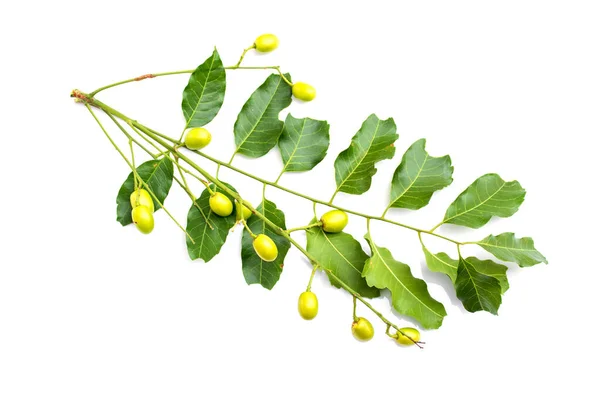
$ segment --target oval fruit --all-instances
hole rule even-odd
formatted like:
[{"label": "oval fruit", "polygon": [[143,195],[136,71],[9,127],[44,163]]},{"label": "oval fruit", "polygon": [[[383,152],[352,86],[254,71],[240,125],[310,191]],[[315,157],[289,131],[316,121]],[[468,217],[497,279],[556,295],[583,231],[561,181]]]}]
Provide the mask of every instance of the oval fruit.
[{"label": "oval fruit", "polygon": [[130,198],[130,202],[133,209],[137,206],[144,206],[149,209],[152,214],[155,210],[154,203],[151,196],[147,190],[141,188],[131,193]]},{"label": "oval fruit", "polygon": [[307,102],[313,100],[316,96],[316,92],[315,88],[308,84],[303,82],[298,82],[292,85],[292,92],[293,96],[300,100]]},{"label": "oval fruit", "polygon": [[277,257],[278,253],[278,250],[276,245],[271,238],[264,234],[260,234],[256,236],[253,242],[253,246],[255,251],[260,258],[265,261],[270,262],[274,261]]},{"label": "oval fruit", "polygon": [[194,128],[187,132],[185,139],[185,145],[188,149],[193,150],[198,150],[203,148],[209,144],[212,137],[209,131],[204,128]]},{"label": "oval fruit", "polygon": [[256,39],[254,43],[256,50],[260,52],[270,52],[274,50],[278,47],[279,43],[279,39],[275,35],[271,34],[263,34]]},{"label": "oval fruit", "polygon": [[347,214],[343,211],[339,210],[333,210],[327,212],[321,216],[322,229],[326,232],[333,233],[337,233],[342,231],[346,226],[348,222],[348,218]]},{"label": "oval fruit", "polygon": [[364,341],[368,341],[372,339],[374,335],[374,329],[371,323],[366,319],[362,317],[359,317],[358,320],[352,323],[352,331],[353,335],[357,340]]},{"label": "oval fruit", "polygon": [[299,296],[298,305],[298,310],[301,317],[306,320],[311,320],[315,318],[318,313],[318,301],[317,297],[314,293],[310,292],[304,292]]},{"label": "oval fruit", "polygon": [[135,224],[139,231],[145,234],[149,234],[153,230],[154,226],[154,220],[152,212],[145,206],[140,205],[133,208],[131,216],[134,224]]},{"label": "oval fruit", "polygon": [[236,219],[237,221],[246,220],[252,215],[252,213],[250,209],[236,200],[235,202],[236,208]]},{"label": "oval fruit", "polygon": [[[412,345],[416,343],[414,342],[419,342],[420,338],[420,333],[417,329],[410,327],[401,328],[397,334],[397,338],[396,339],[397,343],[404,345]],[[401,334],[404,333],[404,335]]]},{"label": "oval fruit", "polygon": [[209,205],[212,211],[216,214],[220,216],[225,217],[231,215],[233,209],[233,205],[230,199],[222,193],[216,192],[210,196],[209,201]]}]

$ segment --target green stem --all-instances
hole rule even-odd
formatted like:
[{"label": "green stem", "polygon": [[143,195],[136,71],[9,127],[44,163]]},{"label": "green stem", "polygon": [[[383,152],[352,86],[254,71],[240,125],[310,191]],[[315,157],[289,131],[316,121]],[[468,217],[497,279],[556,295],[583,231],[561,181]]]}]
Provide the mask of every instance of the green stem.
[{"label": "green stem", "polygon": [[[142,75],[137,77],[124,80],[113,83],[99,88],[89,93],[89,97],[92,98],[104,90],[125,84],[140,81],[157,77],[174,75],[183,74],[189,74],[193,73],[196,69],[189,69],[187,70],[173,71],[149,74]],[[240,69],[245,70],[265,70],[269,69],[276,70],[289,85],[292,86],[294,85],[285,77],[281,71],[279,66],[254,66],[244,67],[237,65],[225,67],[223,69],[236,70]]]},{"label": "green stem", "polygon": [[[381,217],[366,214],[332,204],[335,194],[329,202],[317,199],[303,194],[282,186],[274,182],[271,182],[247,172],[232,165],[231,164],[236,152],[232,157],[228,163],[222,161],[196,150],[195,151],[189,150],[199,155],[204,158],[209,160],[220,166],[223,166],[236,172],[262,183],[310,201],[316,203],[332,207],[342,211],[368,219],[381,221],[417,232],[423,233],[443,239],[456,244],[462,244],[462,242],[457,241],[429,230],[422,229]],[[165,135],[144,126],[136,121],[134,121],[117,111],[96,99],[91,99],[92,104],[104,109],[119,118],[129,123],[130,122],[143,132],[147,134],[152,134],[168,141],[180,147],[181,143]],[[168,147],[163,145],[167,149]]]},{"label": "green stem", "polygon": [[244,227],[248,232],[253,239],[257,237],[257,235],[253,233],[253,232],[249,227],[247,224],[246,220],[243,217],[241,220],[242,224],[243,222]]},{"label": "green stem", "polygon": [[436,225],[431,229],[430,228],[429,232],[432,233],[438,228],[445,223],[444,222],[443,220],[442,222],[441,222]]},{"label": "green stem", "polygon": [[393,203],[390,203],[386,208],[383,213],[382,212],[381,218],[385,218],[385,216],[390,208],[391,208]]},{"label": "green stem", "polygon": [[358,321],[358,319],[356,313],[356,307],[357,303],[356,298],[357,297],[353,296],[353,321]]},{"label": "green stem", "polygon": [[[91,108],[89,104],[85,104],[91,114],[113,146],[132,170],[135,175],[137,172],[126,156],[116,144],[106,130]],[[193,243],[195,243],[193,239],[189,234],[173,216],[164,206],[156,196],[152,190],[147,183],[138,176],[141,183],[147,191],[151,194],[154,199],[165,212],[174,222],[189,238]]]},{"label": "green stem", "polygon": [[241,54],[240,58],[235,66],[235,67],[239,67],[243,60],[247,52],[257,47],[256,46],[254,43],[253,45],[243,50],[242,54]]},{"label": "green stem", "polygon": [[322,222],[320,221],[318,222],[304,226],[288,229],[285,231],[288,233],[294,232],[295,231],[306,230],[310,229],[314,227],[321,226],[322,224]]},{"label": "green stem", "polygon": [[309,292],[311,291],[312,283],[317,270],[319,267],[319,265],[317,264],[313,264],[313,268],[310,277],[307,287],[306,291]]}]

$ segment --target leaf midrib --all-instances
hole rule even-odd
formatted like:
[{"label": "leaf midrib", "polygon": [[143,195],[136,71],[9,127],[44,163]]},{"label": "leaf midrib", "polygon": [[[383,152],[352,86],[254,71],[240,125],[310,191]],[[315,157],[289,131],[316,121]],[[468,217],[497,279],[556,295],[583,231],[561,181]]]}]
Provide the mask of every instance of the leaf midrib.
[{"label": "leaf midrib", "polygon": [[480,203],[473,207],[455,215],[448,219],[446,219],[441,223],[446,223],[461,216],[478,208],[487,202],[503,189],[507,182],[503,182],[503,183],[500,188],[496,191],[490,196]]},{"label": "leaf midrib", "polygon": [[362,275],[361,271],[360,271],[343,255],[337,248],[329,238],[326,233],[324,233],[320,228],[321,233],[326,239],[327,241],[330,245],[346,262],[361,275]]},{"label": "leaf midrib", "polygon": [[280,86],[283,80],[280,75],[279,77],[279,81],[277,85],[265,107],[262,111],[259,118],[258,118],[256,123],[254,124],[252,128],[247,134],[244,138],[240,145],[236,147],[235,153],[237,153],[250,136],[255,130],[258,124],[262,119],[267,109],[272,102]]},{"label": "leaf midrib", "polygon": [[427,161],[429,157],[429,153],[426,153],[425,156],[423,163],[420,168],[416,177],[412,180],[410,184],[403,193],[391,202],[390,205],[392,205],[406,194],[414,184],[420,176]]},{"label": "leaf midrib", "polygon": [[338,191],[343,187],[345,183],[362,163],[368,154],[371,148],[375,138],[377,135],[378,130],[381,123],[381,120],[378,119],[376,128],[368,147],[366,148],[363,156],[360,161],[356,164],[352,170],[337,188]]},{"label": "leaf midrib", "polygon": [[298,137],[298,141],[296,143],[293,151],[288,159],[288,161],[285,165],[283,170],[286,171],[287,171],[287,167],[292,160],[296,152],[299,147],[299,143],[300,143],[305,126],[306,120],[306,118],[303,119],[302,127],[300,131],[300,133]]},{"label": "leaf midrib", "polygon": [[186,122],[186,128],[189,124],[189,123],[193,118],[196,112],[201,101],[206,88],[206,86],[209,80],[210,75],[213,70],[213,66],[216,58],[216,54],[214,52],[211,58],[211,64],[203,84],[202,86],[202,90],[194,108],[191,114],[189,119]]}]

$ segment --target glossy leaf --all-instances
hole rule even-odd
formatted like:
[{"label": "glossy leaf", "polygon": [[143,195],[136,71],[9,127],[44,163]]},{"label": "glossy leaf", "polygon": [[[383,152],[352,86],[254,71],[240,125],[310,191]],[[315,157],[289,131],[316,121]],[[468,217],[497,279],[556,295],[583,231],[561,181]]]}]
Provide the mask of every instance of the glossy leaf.
[{"label": "glossy leaf", "polygon": [[182,109],[185,119],[187,128],[201,127],[212,121],[219,111],[223,103],[226,89],[226,73],[219,55],[215,48],[212,55],[191,74],[187,85],[183,92]]},{"label": "glossy leaf", "polygon": [[[192,243],[189,237],[186,237],[186,241],[188,253],[191,259],[194,260],[199,258],[207,262],[219,253],[226,240],[228,234],[235,224],[236,220],[236,211],[234,210],[231,215],[224,217],[219,216],[211,211],[209,204],[210,193],[205,189],[195,203],[191,205],[188,213],[186,230],[196,243]],[[211,183],[211,190],[222,193],[233,202],[235,200],[221,189]],[[231,186],[226,184],[232,190],[236,190]]]},{"label": "glossy leaf", "polygon": [[487,275],[478,271],[475,265],[482,261],[472,257],[466,259],[460,258],[459,261],[455,285],[457,296],[461,301],[466,310],[470,312],[474,312],[484,310],[496,315],[502,301],[501,295],[502,289],[500,282],[493,276]]},{"label": "glossy leaf", "polygon": [[323,160],[326,155],[329,144],[329,124],[325,121],[321,121],[308,118],[298,119],[288,114],[284,124],[284,128],[278,143],[284,166],[284,171],[306,171],[310,170]]},{"label": "glossy leaf", "polygon": [[[248,284],[259,284],[268,289],[272,289],[279,279],[284,265],[284,260],[290,248],[290,242],[285,238],[277,234],[260,218],[253,214],[246,222],[254,234],[264,234],[270,237],[275,243],[278,249],[278,257],[272,262],[267,262],[261,259],[256,253],[253,247],[253,239],[245,228],[242,237],[242,247],[241,251],[242,265],[242,269],[245,279]],[[284,230],[286,229],[284,213],[277,208],[275,203],[265,199],[257,208],[257,211],[264,215],[272,222]]]},{"label": "glossy leaf", "polygon": [[520,267],[529,267],[543,262],[547,264],[547,260],[540,252],[535,249],[533,239],[529,237],[517,238],[514,233],[504,233],[497,236],[491,235],[476,243],[480,246],[492,254],[500,260],[517,263]]},{"label": "glossy leaf", "polygon": [[450,206],[447,211],[443,223],[460,225],[472,228],[479,228],[486,224],[493,216],[502,217],[509,217],[516,213],[519,207],[524,200],[526,192],[517,181],[505,182],[498,174],[486,174],[479,178],[462,193],[457,198]]},{"label": "glossy leaf", "polygon": [[394,156],[395,150],[393,144],[398,137],[393,119],[381,120],[373,113],[365,120],[360,129],[352,139],[350,146],[339,154],[335,162],[336,192],[343,192],[353,194],[361,194],[367,191],[371,185],[372,177],[377,171],[374,164],[385,159],[390,159]]},{"label": "glossy leaf", "polygon": [[[157,160],[151,160],[139,165],[136,169],[141,179],[147,184],[158,199],[163,204],[170,190],[173,180],[173,163],[167,158],[162,158]],[[131,214],[132,209],[130,201],[130,196],[134,189],[134,176],[131,172],[119,190],[117,198],[117,221],[124,226],[132,223]],[[152,195],[155,211],[161,208]]]},{"label": "glossy leaf", "polygon": [[[263,156],[276,145],[282,131],[284,123],[279,118],[279,113],[290,105],[292,93],[291,88],[279,74],[272,74],[265,81],[250,97],[242,108],[234,125],[236,152],[254,158]],[[291,80],[290,75],[285,74],[286,79]]]},{"label": "glossy leaf", "polygon": [[444,318],[447,314],[443,304],[432,298],[428,291],[426,283],[422,280],[413,276],[409,266],[394,259],[391,253],[388,249],[376,246],[368,233],[365,237],[371,248],[372,256],[366,262],[362,274],[366,279],[369,285],[382,289],[387,289],[391,290],[393,307],[400,313],[415,318],[425,329],[434,329],[440,327]]},{"label": "glossy leaf", "polygon": [[391,196],[390,207],[413,209],[414,210],[422,208],[428,204],[434,192],[443,188],[451,184],[452,180],[453,167],[449,156],[437,157],[431,157],[425,150],[426,139],[420,139],[413,144],[405,153],[400,164],[394,173],[391,188]]},{"label": "glossy leaf", "polygon": [[[370,298],[378,297],[380,293],[377,288],[370,287],[362,276],[363,269],[366,261],[369,257],[362,249],[360,243],[347,233],[326,233],[319,227],[314,227],[307,231],[307,248],[308,253],[315,257],[326,270],[327,274],[333,274],[361,295]],[[330,277],[331,284],[336,287],[340,287],[338,283]],[[315,223],[314,219],[311,223]]]}]

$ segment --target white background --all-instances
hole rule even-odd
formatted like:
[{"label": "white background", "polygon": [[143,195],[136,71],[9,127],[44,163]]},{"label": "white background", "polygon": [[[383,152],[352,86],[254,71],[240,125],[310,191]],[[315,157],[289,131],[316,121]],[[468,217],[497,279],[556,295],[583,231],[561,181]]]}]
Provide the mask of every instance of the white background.
[{"label": "white background", "polygon": [[[0,399],[11,399],[384,398],[594,398],[593,368],[584,362],[598,358],[598,271],[596,226],[598,222],[597,167],[600,97],[600,7],[595,1],[287,2],[252,1],[233,2],[12,2],[1,5],[0,130],[2,141],[0,205]],[[427,228],[437,223],[452,200],[479,175],[495,171],[507,180],[518,179],[528,191],[525,203],[513,218],[494,221],[480,230],[442,228],[439,232],[470,240],[507,231],[534,238],[551,263],[526,269],[510,265],[510,287],[498,315],[464,313],[444,276],[427,272],[415,233],[376,223],[373,237],[428,281],[431,294],[445,304],[448,313],[441,330],[422,332],[427,349],[399,348],[383,334],[384,326],[363,307],[358,311],[372,320],[378,335],[366,345],[356,342],[350,334],[351,298],[319,276],[313,288],[320,298],[320,315],[312,322],[301,321],[296,310],[297,295],[306,287],[311,268],[295,249],[289,252],[281,280],[271,292],[244,283],[239,256],[239,226],[220,253],[210,264],[188,259],[183,235],[162,211],[156,214],[156,232],[146,237],[115,222],[115,194],[129,171],[87,112],[68,97],[71,89],[91,90],[108,83],[146,73],[195,68],[217,45],[225,64],[235,64],[242,49],[265,31],[278,34],[281,48],[266,57],[248,53],[246,65],[280,65],[294,77],[317,87],[317,100],[307,104],[294,103],[283,113],[328,120],[331,125],[330,155],[311,173],[283,176],[281,184],[326,200],[334,188],[333,161],[369,114],[395,118],[400,136],[394,160],[381,162],[371,190],[363,196],[338,195],[337,203],[356,209],[379,214],[386,203],[389,180],[407,146],[424,136],[431,155],[451,154],[455,168],[455,184],[434,196],[429,207],[417,212],[390,211],[389,217]],[[176,137],[182,129],[180,98],[187,76],[171,76],[133,84],[102,93],[99,98],[144,123]],[[227,160],[233,148],[232,126],[243,103],[268,74],[263,71],[230,71],[224,109],[209,126],[214,138],[208,153]],[[285,210],[289,226],[303,225],[311,218],[310,204],[270,188],[266,195]],[[276,151],[259,160],[236,159],[234,164],[271,179],[277,175],[282,164]],[[225,170],[222,176],[253,202],[259,201],[260,186]],[[174,185],[166,206],[184,222],[189,201]],[[387,297],[372,302],[401,325],[413,324],[392,313]],[[359,238],[365,233],[364,221],[353,217],[348,229]],[[428,237],[431,249],[453,251],[442,242]],[[466,253],[489,257],[475,247]]]}]

